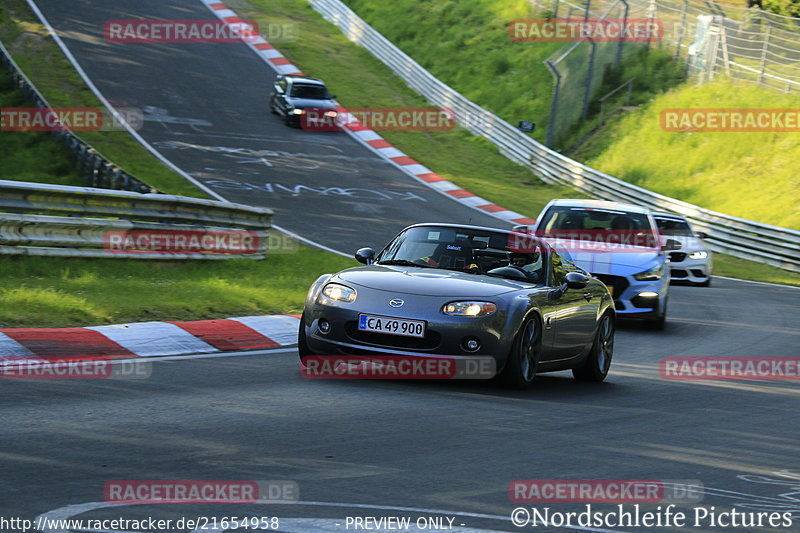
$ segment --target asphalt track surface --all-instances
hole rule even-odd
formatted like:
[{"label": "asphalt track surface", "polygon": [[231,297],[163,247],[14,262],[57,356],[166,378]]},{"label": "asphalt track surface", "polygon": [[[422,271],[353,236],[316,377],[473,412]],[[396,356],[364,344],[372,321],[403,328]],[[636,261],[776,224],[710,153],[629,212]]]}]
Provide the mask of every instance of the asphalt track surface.
[{"label": "asphalt track surface", "polygon": [[342,132],[308,132],[286,127],[268,108],[268,99],[276,73],[244,44],[130,44],[106,42],[103,33],[104,22],[114,19],[209,19],[215,16],[200,1],[118,0],[111,2],[68,0],[45,0],[37,4],[103,95],[115,105],[141,108],[145,114],[144,126],[138,133],[165,157],[229,201],[273,208],[275,224],[326,246],[352,253],[352,246],[382,246],[402,228],[416,222],[451,222],[510,228],[506,222],[469,208],[413,179]]},{"label": "asphalt track surface", "polygon": [[[567,372],[541,376],[534,390],[508,391],[491,382],[311,381],[299,376],[296,351],[248,354],[234,357],[154,361],[150,379],[10,381],[0,382],[0,517],[69,516],[84,518],[178,518],[196,516],[277,516],[283,521],[279,531],[343,531],[346,516],[448,516],[464,529],[507,531],[568,531],[563,528],[515,528],[506,518],[517,505],[508,500],[507,485],[514,479],[622,479],[693,480],[703,484],[703,505],[727,511],[734,505],[745,511],[792,511],[800,518],[800,389],[797,382],[682,382],[661,379],[658,361],[667,356],[798,356],[800,335],[797,325],[799,290],[716,279],[710,288],[672,287],[668,328],[662,333],[624,324],[618,333],[614,364],[606,384],[579,384]],[[313,152],[319,160],[357,166],[360,172],[343,178],[355,187],[388,186],[376,176],[410,186],[414,185],[343,136],[321,139],[281,127],[268,113],[251,114],[263,84],[232,83],[225,74],[268,82],[270,73],[250,52],[210,49],[139,50],[125,59],[96,36],[97,22],[110,18],[155,17],[198,18],[207,14],[192,2],[88,2],[44,0],[38,3],[106,96],[135,105],[161,106],[172,115],[206,120],[215,126],[199,132],[189,127],[148,123],[144,131],[148,139],[273,149],[278,143],[291,142],[291,153]],[[103,486],[108,480],[293,480],[299,485],[302,504],[103,506]],[[345,202],[307,201],[303,196],[278,199],[281,223],[312,238],[317,225],[290,215],[295,208],[305,214],[314,204],[327,232],[343,232],[342,241],[324,241],[332,245],[361,243],[365,219],[374,220],[380,238],[396,230],[378,214],[358,215]],[[252,168],[234,159],[196,150],[174,150],[168,155],[184,169],[231,181],[288,179],[283,170]],[[308,169],[291,174],[294,183],[323,183],[324,175]],[[626,526],[613,531],[711,531],[706,523],[701,527],[646,529]],[[714,531],[800,531],[800,521],[787,528],[718,528]],[[583,504],[523,504],[562,511],[583,511]],[[274,196],[246,194],[231,199],[271,205]],[[416,216],[389,201],[381,206],[398,216]],[[166,68],[173,59],[184,66],[182,71]],[[334,147],[348,157],[331,159]],[[689,514],[696,504],[678,506]],[[595,509],[611,510],[614,506],[598,504]]]}]

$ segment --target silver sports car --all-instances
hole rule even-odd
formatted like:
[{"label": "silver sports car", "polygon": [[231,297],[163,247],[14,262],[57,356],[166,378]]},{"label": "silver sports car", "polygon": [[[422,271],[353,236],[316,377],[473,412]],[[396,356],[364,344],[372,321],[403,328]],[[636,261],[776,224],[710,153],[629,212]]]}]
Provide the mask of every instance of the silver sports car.
[{"label": "silver sports car", "polygon": [[365,265],[318,277],[308,292],[298,336],[300,359],[318,355],[379,356],[405,356],[464,359],[491,356],[496,363],[497,372],[514,388],[527,388],[538,373],[570,369],[577,380],[603,381],[610,369],[616,320],[613,301],[606,286],[570,261],[568,254],[556,252],[548,243],[529,234],[472,226],[427,223],[410,226],[397,235],[380,253],[363,247],[354,256]]}]

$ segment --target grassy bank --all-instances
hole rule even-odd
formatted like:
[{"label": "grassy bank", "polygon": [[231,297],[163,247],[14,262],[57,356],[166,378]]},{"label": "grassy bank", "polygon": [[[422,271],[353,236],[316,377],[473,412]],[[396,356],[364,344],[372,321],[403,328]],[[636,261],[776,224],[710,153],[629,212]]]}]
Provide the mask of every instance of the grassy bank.
[{"label": "grassy bank", "polygon": [[[3,132],[0,144],[0,168],[2,168],[2,179],[66,185],[84,186],[85,183],[81,176],[77,173],[66,149],[58,144],[48,132]],[[10,74],[6,70],[0,69],[0,108],[30,107],[32,102],[26,101],[22,93],[14,88]]]},{"label": "grassy bank", "polygon": [[0,327],[64,327],[153,320],[186,320],[262,314],[300,312],[310,284],[321,274],[358,264],[353,260],[302,246],[298,252],[290,254],[274,254],[262,261],[242,259],[221,261],[183,262],[134,261],[114,259],[93,260],[38,257],[18,257],[0,256],[0,276],[4,280],[0,291]]},{"label": "grassy bank", "polygon": [[613,122],[582,149],[579,155],[588,165],[637,185],[717,211],[763,222],[796,229],[800,229],[800,210],[797,205],[800,194],[800,177],[797,172],[800,159],[800,139],[797,133],[782,133],[670,132],[662,130],[659,118],[663,109],[746,108],[798,108],[798,96],[790,94],[781,94],[752,85],[721,80],[711,84],[700,86],[687,84],[655,99],[646,106]]}]

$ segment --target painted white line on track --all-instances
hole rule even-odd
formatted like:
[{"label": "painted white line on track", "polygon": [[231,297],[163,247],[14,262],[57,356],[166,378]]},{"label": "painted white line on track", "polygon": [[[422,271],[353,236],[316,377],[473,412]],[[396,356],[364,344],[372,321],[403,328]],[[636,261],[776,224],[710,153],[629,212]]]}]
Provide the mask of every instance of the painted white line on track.
[{"label": "painted white line on track", "polygon": [[800,286],[758,281],[748,280],[737,278],[721,276],[716,275],[712,275],[712,278],[715,278],[739,282],[751,284],[762,285],[775,287],[795,289],[800,290]]},{"label": "painted white line on track", "polygon": [[[39,8],[33,0],[25,0],[37,16],[43,25],[88,87],[101,102],[117,119],[124,127],[144,148],[172,170],[213,198],[225,202],[231,202],[199,181],[169,160],[133,129],[123,116],[117,112],[94,84]],[[350,254],[335,250],[298,235],[273,224],[273,228],[301,241],[308,245],[346,257],[350,257]]]}]

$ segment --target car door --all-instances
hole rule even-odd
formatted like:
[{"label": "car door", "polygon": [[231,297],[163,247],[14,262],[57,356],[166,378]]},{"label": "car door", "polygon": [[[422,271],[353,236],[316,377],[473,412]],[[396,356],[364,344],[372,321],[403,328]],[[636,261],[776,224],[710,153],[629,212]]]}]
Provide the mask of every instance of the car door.
[{"label": "car door", "polygon": [[553,320],[551,325],[554,329],[553,352],[554,360],[562,360],[572,358],[581,354],[587,346],[587,340],[593,334],[597,311],[599,304],[599,293],[589,286],[583,289],[566,288],[565,282],[566,274],[573,271],[583,272],[581,269],[561,257],[558,253],[552,252],[550,256],[550,271],[549,275],[550,295],[550,304],[553,311]]}]

